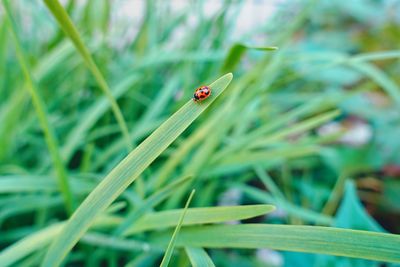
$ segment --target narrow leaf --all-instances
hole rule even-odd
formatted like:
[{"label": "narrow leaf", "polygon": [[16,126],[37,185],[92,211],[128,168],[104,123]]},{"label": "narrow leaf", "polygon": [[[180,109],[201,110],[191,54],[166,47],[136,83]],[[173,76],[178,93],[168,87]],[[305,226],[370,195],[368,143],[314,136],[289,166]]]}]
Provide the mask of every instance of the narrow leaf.
[{"label": "narrow leaf", "polygon": [[171,258],[172,254],[175,244],[177,236],[180,230],[184,219],[188,209],[190,203],[192,199],[195,192],[193,189],[186,203],[182,213],[179,219],[179,221],[175,229],[171,239],[169,243],[161,263],[160,266],[161,267],[167,267]]},{"label": "narrow leaf", "polygon": [[[203,224],[246,219],[262,215],[274,211],[275,207],[271,205],[245,205],[243,206],[234,206],[202,208],[192,208],[188,210],[184,223],[184,225]],[[178,219],[177,219],[182,210],[178,209],[179,210],[172,210],[159,212],[146,215],[137,221],[127,232],[127,234],[156,229],[160,229],[168,227],[173,227],[177,225]]]},{"label": "narrow leaf", "polygon": [[236,68],[246,51],[250,49],[262,51],[273,51],[278,49],[279,48],[274,46],[260,47],[255,47],[249,46],[239,43],[233,45],[230,49],[221,69],[222,72],[231,71],[232,71]]},{"label": "narrow leaf", "polygon": [[202,248],[185,247],[185,250],[188,257],[193,267],[213,267],[215,266],[211,259],[205,250]]},{"label": "narrow leaf", "polygon": [[252,142],[250,146],[251,148],[260,147],[266,146],[274,142],[276,142],[291,135],[298,134],[307,131],[327,122],[340,115],[340,113],[337,109],[333,111],[327,112],[320,115],[317,115],[311,118],[298,123],[294,125],[281,130],[273,134],[271,134],[264,138],[261,138]]},{"label": "narrow leaf", "polygon": [[400,89],[398,85],[384,72],[371,63],[360,61],[348,61],[348,65],[354,68],[369,77],[382,87],[382,88],[394,101],[398,105],[400,105]]},{"label": "narrow leaf", "polygon": [[[188,246],[210,248],[269,248],[279,250],[325,254],[381,261],[390,262],[400,262],[400,235],[355,230],[314,226],[267,225],[263,224],[246,224],[244,225],[225,225],[207,226],[187,228],[182,229],[177,242],[177,246]],[[164,239],[168,237],[167,234]]]}]

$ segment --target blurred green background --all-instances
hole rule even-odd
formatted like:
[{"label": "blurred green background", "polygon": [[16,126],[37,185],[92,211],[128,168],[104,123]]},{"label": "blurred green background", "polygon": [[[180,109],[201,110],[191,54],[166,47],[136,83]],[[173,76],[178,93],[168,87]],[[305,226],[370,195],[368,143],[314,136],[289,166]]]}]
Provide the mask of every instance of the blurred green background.
[{"label": "blurred green background", "polygon": [[[21,239],[68,217],[71,209],[60,191],[57,176],[66,176],[76,205],[135,147],[192,97],[195,87],[209,84],[225,73],[231,72],[235,75],[231,85],[176,141],[155,160],[114,204],[109,212],[123,218],[139,207],[148,196],[186,175],[194,176],[191,186],[197,190],[190,207],[201,207],[250,204],[273,204],[278,209],[266,215],[231,223],[258,223],[329,226],[400,234],[400,45],[400,2],[395,0],[301,1],[217,1],[105,0],[61,1],[76,27],[86,48],[73,45],[74,36],[66,35],[43,1],[3,1],[0,10],[0,248],[4,249]],[[368,260],[257,248],[252,250],[234,249],[212,249],[207,251],[216,266],[396,266]],[[163,255],[158,251],[130,249],[131,244],[120,241],[108,244],[99,238],[88,238],[68,255],[66,266],[157,266]],[[154,211],[183,208],[189,186],[173,193],[154,207]],[[47,250],[42,248],[18,260],[13,266],[38,266]],[[186,255],[176,249],[169,266],[190,266]],[[141,232],[135,238],[146,241],[153,233]],[[115,106],[121,111],[122,124],[115,115]],[[85,50],[90,52],[100,72],[93,65]],[[107,87],[116,101],[111,105]],[[31,100],[34,89],[40,100]],[[8,2],[10,18],[6,16],[5,7]],[[54,143],[46,139],[46,128]],[[110,229],[102,229],[102,233],[111,233]],[[272,51],[269,46],[280,47]],[[26,68],[21,67],[21,57]],[[12,28],[18,39],[13,38]]]}]

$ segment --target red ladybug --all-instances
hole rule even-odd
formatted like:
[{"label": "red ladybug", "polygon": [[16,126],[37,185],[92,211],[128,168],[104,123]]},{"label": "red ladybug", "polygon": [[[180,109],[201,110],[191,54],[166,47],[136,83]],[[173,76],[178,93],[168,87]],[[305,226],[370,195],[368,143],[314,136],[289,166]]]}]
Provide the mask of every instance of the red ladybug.
[{"label": "red ladybug", "polygon": [[194,96],[193,94],[193,99],[195,102],[204,100],[204,99],[208,98],[211,94],[211,88],[207,86],[202,86],[198,88],[195,91]]}]

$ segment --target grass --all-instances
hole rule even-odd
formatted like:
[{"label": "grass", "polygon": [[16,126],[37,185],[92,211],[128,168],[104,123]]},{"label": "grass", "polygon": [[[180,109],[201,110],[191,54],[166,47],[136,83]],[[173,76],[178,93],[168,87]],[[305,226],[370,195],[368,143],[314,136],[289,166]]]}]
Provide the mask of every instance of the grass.
[{"label": "grass", "polygon": [[[380,23],[368,19],[368,14],[385,14],[384,5],[333,2],[326,6],[317,1],[302,1],[296,8],[289,2],[277,8],[270,19],[256,23],[242,32],[242,3],[228,1],[214,11],[206,9],[205,1],[196,1],[179,9],[163,1],[144,1],[143,17],[138,23],[117,14],[117,10],[132,10],[116,2],[88,1],[81,5],[69,0],[65,6],[54,0],[16,2],[3,0],[0,22],[0,261],[2,266],[170,266],[257,266],[274,264],[259,256],[264,249],[273,249],[286,264],[294,262],[309,266],[374,266],[399,263],[400,224],[394,223],[400,203],[395,192],[399,185],[396,167],[399,163],[399,79],[396,75],[399,65],[399,53],[395,42],[400,36],[397,22],[384,15]],[[191,99],[194,89],[201,85],[210,85],[213,96],[197,104]],[[373,136],[363,143],[362,131],[366,131]],[[197,195],[187,196],[193,187]],[[328,124],[334,131],[323,132]]]},{"label": "grass", "polygon": [[58,22],[64,31],[69,37],[74,44],[76,48],[79,52],[90,70],[98,83],[100,88],[103,92],[107,98],[111,105],[111,107],[116,118],[122,133],[125,140],[128,151],[132,149],[132,145],[129,137],[128,128],[124,119],[121,111],[115,99],[112,94],[110,89],[106,81],[93,59],[88,49],[83,42],[76,28],[65,10],[60,3],[56,0],[49,0],[44,2]]},{"label": "grass", "polygon": [[59,265],[68,252],[90,226],[91,222],[115,200],[163,151],[217,98],[229,84],[232,79],[232,74],[227,74],[209,85],[213,90],[213,95],[211,99],[199,105],[190,99],[186,104],[166,121],[133,151],[113,169],[91,193],[72,216],[57,240],[51,245],[42,266],[50,266]]},{"label": "grass", "polygon": [[176,242],[177,236],[181,228],[184,219],[187,212],[188,207],[192,199],[195,192],[193,189],[185,205],[185,207],[179,219],[179,221],[174,231],[170,241],[167,247],[163,258],[160,264],[161,267],[165,267],[169,265],[175,244]]},{"label": "grass", "polygon": [[34,107],[42,129],[44,132],[47,145],[53,161],[59,184],[59,188],[62,193],[67,211],[72,214],[74,207],[74,199],[69,184],[66,170],[60,154],[58,142],[57,141],[53,129],[50,125],[46,112],[46,108],[43,100],[39,93],[34,81],[24,52],[22,49],[20,41],[17,32],[16,26],[12,16],[8,1],[4,0],[3,3],[5,8],[7,19],[13,39],[19,64],[23,72],[25,79],[27,88],[31,96]]},{"label": "grass", "polygon": [[209,248],[267,248],[303,252],[329,254],[343,256],[398,263],[400,259],[400,254],[396,248],[400,243],[400,237],[395,235],[343,229],[312,226],[267,225],[259,225],[245,224],[247,225],[213,226],[207,226],[196,228],[182,230],[180,234],[180,241],[179,245]]}]

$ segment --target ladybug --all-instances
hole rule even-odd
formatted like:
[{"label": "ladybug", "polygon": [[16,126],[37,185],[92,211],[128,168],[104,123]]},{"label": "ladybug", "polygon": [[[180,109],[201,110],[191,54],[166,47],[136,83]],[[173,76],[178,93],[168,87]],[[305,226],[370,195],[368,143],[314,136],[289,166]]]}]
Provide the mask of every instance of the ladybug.
[{"label": "ladybug", "polygon": [[195,102],[204,100],[204,99],[208,98],[211,94],[211,88],[207,86],[201,86],[195,90],[193,97],[193,99]]}]

